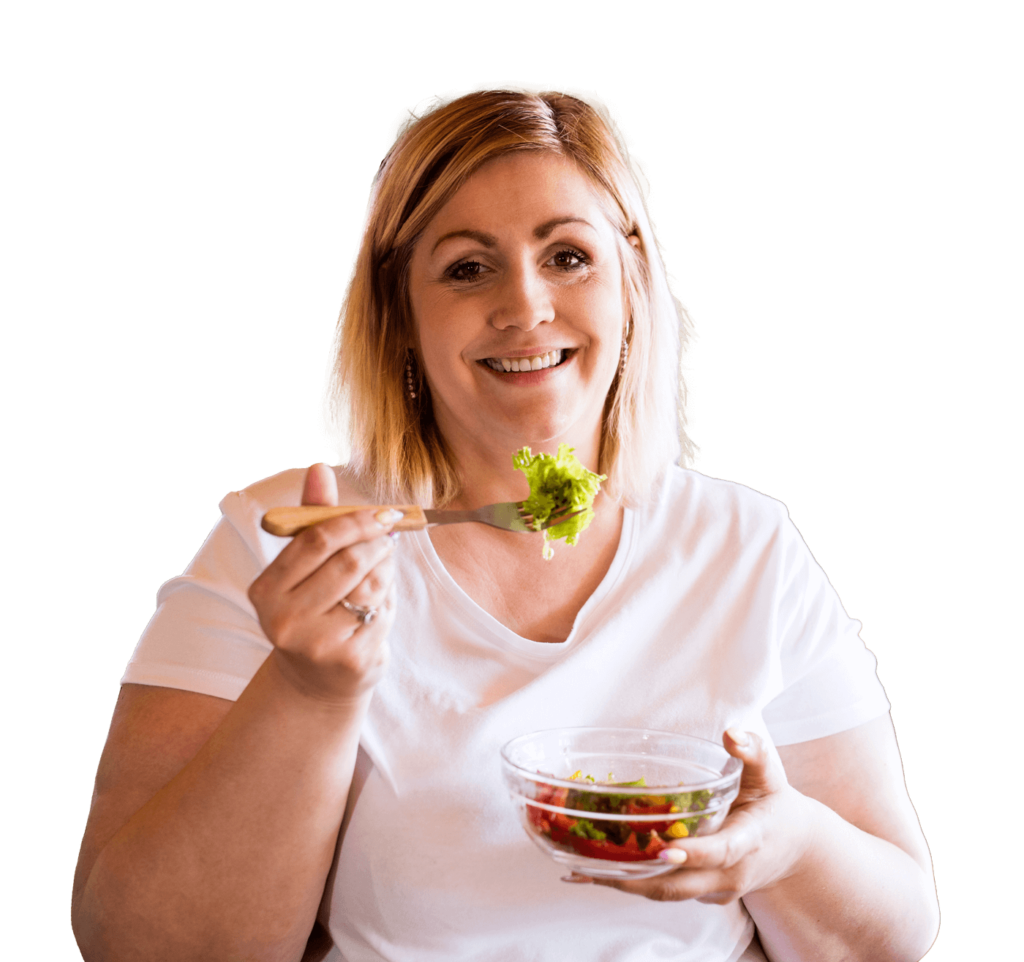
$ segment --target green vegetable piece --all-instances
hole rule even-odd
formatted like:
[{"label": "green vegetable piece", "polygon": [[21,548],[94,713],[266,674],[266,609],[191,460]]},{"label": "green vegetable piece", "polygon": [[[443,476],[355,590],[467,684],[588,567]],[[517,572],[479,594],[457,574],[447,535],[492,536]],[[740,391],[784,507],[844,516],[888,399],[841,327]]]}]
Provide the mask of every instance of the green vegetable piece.
[{"label": "green vegetable piece", "polygon": [[698,791],[668,795],[665,797],[669,802],[677,806],[679,810],[684,812],[689,811],[706,809],[709,801],[714,797],[714,793],[709,790],[698,790]]},{"label": "green vegetable piece", "polygon": [[514,468],[524,473],[530,486],[530,495],[523,504],[524,511],[533,516],[532,527],[539,531],[552,514],[573,513],[574,516],[544,530],[543,557],[547,560],[554,556],[550,541],[564,539],[568,545],[575,545],[581,533],[594,518],[593,503],[606,476],[590,472],[573,454],[574,448],[560,443],[556,456],[544,453],[533,455],[529,447],[522,448],[513,457]]},{"label": "green vegetable piece", "polygon": [[595,793],[570,789],[567,795],[565,807],[570,809],[588,811],[598,811],[598,802],[601,796],[596,796]]},{"label": "green vegetable piece", "polygon": [[621,787],[646,787],[645,777],[640,777],[642,778],[633,781],[625,782],[612,782],[609,783]]},{"label": "green vegetable piece", "polygon": [[586,819],[580,819],[568,829],[571,833],[583,838],[587,838],[596,841],[604,841],[607,837],[606,833],[597,828],[593,823]]}]

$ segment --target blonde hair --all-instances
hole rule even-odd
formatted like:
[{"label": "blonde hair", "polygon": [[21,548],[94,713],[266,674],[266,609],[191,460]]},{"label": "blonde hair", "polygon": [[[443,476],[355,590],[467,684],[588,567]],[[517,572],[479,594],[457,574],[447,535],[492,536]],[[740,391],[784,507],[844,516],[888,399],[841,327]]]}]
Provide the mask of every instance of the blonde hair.
[{"label": "blonde hair", "polygon": [[[692,454],[692,445],[684,430],[684,392],[678,364],[689,327],[685,313],[671,295],[640,191],[610,120],[584,101],[561,93],[532,94],[500,90],[471,93],[432,110],[407,125],[382,163],[374,183],[367,224],[348,294],[339,321],[331,395],[336,419],[349,436],[352,467],[379,503],[446,504],[459,493],[458,466],[434,419],[429,392],[413,354],[414,330],[407,285],[410,256],[417,238],[439,210],[484,162],[516,150],[548,151],[569,158],[596,185],[610,223],[619,231],[624,286],[629,315],[624,335],[629,350],[624,372],[615,374],[605,406],[598,471],[609,476],[603,487],[610,496],[634,504],[649,499],[655,479],[678,457],[683,464]],[[407,381],[407,363],[415,369],[412,399]]]}]

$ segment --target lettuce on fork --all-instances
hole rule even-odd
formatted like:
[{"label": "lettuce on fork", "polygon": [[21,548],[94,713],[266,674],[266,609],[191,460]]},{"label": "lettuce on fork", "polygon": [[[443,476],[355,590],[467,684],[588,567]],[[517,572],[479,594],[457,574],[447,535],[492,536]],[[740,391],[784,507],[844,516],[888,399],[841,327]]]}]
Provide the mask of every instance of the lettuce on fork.
[{"label": "lettuce on fork", "polygon": [[594,516],[593,503],[606,476],[590,472],[573,454],[574,448],[560,443],[556,456],[545,453],[533,455],[529,447],[522,448],[512,457],[515,468],[523,472],[530,486],[530,495],[523,503],[523,512],[533,516],[532,527],[537,530],[553,515],[568,514],[574,515],[544,530],[543,558],[550,560],[554,553],[550,542],[564,538],[568,545],[575,545],[581,532],[590,524]]}]

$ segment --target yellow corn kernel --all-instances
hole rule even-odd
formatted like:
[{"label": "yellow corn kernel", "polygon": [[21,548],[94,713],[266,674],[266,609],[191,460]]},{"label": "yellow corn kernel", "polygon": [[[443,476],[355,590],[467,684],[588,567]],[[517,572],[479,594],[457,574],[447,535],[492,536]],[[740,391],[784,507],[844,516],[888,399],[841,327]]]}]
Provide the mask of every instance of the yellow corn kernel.
[{"label": "yellow corn kernel", "polygon": [[680,811],[680,809],[676,804],[675,806],[674,804],[670,806],[670,813],[676,813]]},{"label": "yellow corn kernel", "polygon": [[582,773],[582,770],[577,770],[574,774],[570,776],[569,780],[575,780],[581,777]]},{"label": "yellow corn kernel", "polygon": [[688,837],[689,833],[687,828],[684,822],[680,820],[676,822],[666,830],[663,834],[669,837],[678,839]]}]

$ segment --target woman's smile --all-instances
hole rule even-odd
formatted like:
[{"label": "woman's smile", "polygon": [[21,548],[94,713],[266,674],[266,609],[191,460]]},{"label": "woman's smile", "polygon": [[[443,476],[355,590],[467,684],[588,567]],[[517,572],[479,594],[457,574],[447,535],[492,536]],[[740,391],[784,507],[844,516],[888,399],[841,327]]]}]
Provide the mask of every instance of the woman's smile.
[{"label": "woman's smile", "polygon": [[559,366],[571,357],[569,350],[562,348],[533,353],[487,358],[482,362],[499,373],[524,373],[545,370]]}]

